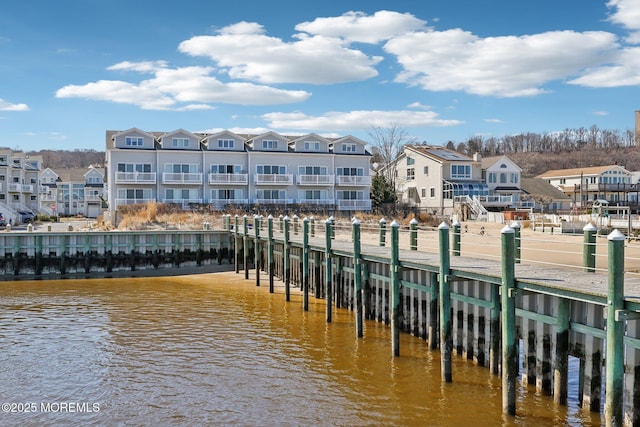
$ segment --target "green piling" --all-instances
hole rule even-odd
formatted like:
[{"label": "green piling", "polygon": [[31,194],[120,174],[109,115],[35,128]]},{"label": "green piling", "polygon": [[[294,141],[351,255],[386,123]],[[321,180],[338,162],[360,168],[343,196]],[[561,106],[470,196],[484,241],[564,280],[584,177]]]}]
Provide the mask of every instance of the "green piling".
[{"label": "green piling", "polygon": [[392,335],[392,354],[395,358],[400,355],[400,343],[399,339],[400,325],[400,297],[399,254],[399,230],[400,226],[398,222],[394,220],[391,224],[391,262],[390,266],[391,290],[391,298],[390,303],[391,307],[390,311]]},{"label": "green piling", "polygon": [[249,280],[249,265],[248,260],[249,256],[248,227],[248,216],[245,214],[243,217],[243,260],[244,276],[245,280]]},{"label": "green piling", "polygon": [[418,242],[417,230],[418,226],[418,222],[414,217],[410,222],[410,249],[414,251],[416,251],[417,250]]},{"label": "green piling", "polygon": [[256,278],[256,286],[259,287],[260,285],[260,267],[261,261],[260,250],[261,246],[260,237],[260,223],[261,223],[259,215],[254,215],[254,226],[255,240],[254,244],[255,252],[255,260],[254,262]]},{"label": "green piling", "polygon": [[303,220],[303,270],[302,274],[303,290],[303,310],[308,312],[309,308],[309,220],[306,216]]},{"label": "green piling", "polygon": [[331,250],[331,227],[331,217],[325,221],[325,271],[326,293],[326,320],[329,324],[332,320],[332,291]]},{"label": "green piling", "polygon": [[356,327],[357,337],[363,337],[363,306],[362,283],[362,273],[361,268],[362,264],[361,253],[361,232],[360,227],[361,225],[359,220],[355,219],[352,223],[352,233],[354,249],[354,256],[353,260],[354,268],[355,302],[356,306],[355,310],[356,316]]},{"label": "green piling", "polygon": [[597,228],[593,224],[589,223],[583,229],[583,266],[585,272],[595,272],[596,260],[596,238]]},{"label": "green piling", "polygon": [[283,218],[284,232],[283,246],[284,246],[283,252],[285,287],[285,300],[290,302],[290,244],[289,240],[290,236],[290,219],[287,215]]},{"label": "green piling", "polygon": [[506,226],[501,231],[502,237],[501,241],[502,269],[501,301],[502,305],[501,319],[502,327],[502,406],[504,414],[516,415],[516,386],[518,367],[518,349],[516,331],[515,302],[515,234],[513,228]]},{"label": "green piling", "polygon": [[456,221],[452,225],[451,233],[452,247],[452,256],[460,256],[461,252],[461,226],[460,222]]},{"label": "green piling", "polygon": [[269,292],[274,294],[274,272],[275,268],[274,259],[274,251],[273,228],[273,216],[269,215],[267,219],[268,225],[267,231],[268,233],[268,243],[267,241],[268,249],[268,265],[269,287]]},{"label": "green piling", "polygon": [[234,255],[235,269],[235,273],[238,274],[239,272],[239,256],[240,258],[239,251],[239,216],[236,214],[234,218]]},{"label": "green piling", "polygon": [[565,298],[557,297],[558,304],[557,315],[556,350],[554,368],[554,401],[562,405],[567,405],[568,389],[568,368],[570,321],[570,300]]},{"label": "green piling", "polygon": [[624,364],[624,338],[625,328],[624,305],[624,252],[625,236],[619,230],[615,230],[608,235],[608,285],[606,331],[606,367],[605,403],[604,407],[606,426],[622,426],[625,422],[623,414]]},{"label": "green piling", "polygon": [[386,224],[387,222],[385,218],[381,218],[379,222],[379,246],[383,247],[385,246],[386,232]]},{"label": "green piling", "polygon": [[451,312],[450,281],[449,225],[442,221],[439,227],[439,252],[440,256],[439,277],[439,292],[440,334],[441,368],[441,379],[445,382],[452,382],[452,363],[453,341],[453,328]]}]

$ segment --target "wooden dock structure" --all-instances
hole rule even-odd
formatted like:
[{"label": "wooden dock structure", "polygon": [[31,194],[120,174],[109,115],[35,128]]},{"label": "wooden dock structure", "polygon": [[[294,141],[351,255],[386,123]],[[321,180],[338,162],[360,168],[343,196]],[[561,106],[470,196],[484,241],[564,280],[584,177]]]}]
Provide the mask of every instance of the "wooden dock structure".
[{"label": "wooden dock structure", "polygon": [[[580,359],[579,401],[586,410],[599,411],[603,405],[607,426],[640,425],[640,355],[640,279],[624,275],[625,236],[617,230],[607,236],[608,259],[607,274],[596,272],[592,260],[593,230],[585,228],[585,266],[579,271],[525,263],[520,261],[521,241],[519,226],[506,226],[500,231],[501,255],[499,261],[460,256],[460,224],[442,224],[431,235],[438,243],[438,253],[420,251],[415,223],[409,226],[409,249],[400,249],[399,224],[380,221],[379,244],[363,243],[358,219],[351,221],[351,241],[335,240],[335,220],[331,217],[319,225],[312,219],[292,220],[288,217],[235,217],[234,222],[227,215],[223,225],[232,235],[237,274],[243,264],[245,277],[249,279],[250,263],[255,270],[256,285],[260,286],[260,271],[268,274],[271,293],[275,277],[284,282],[287,302],[293,285],[303,291],[303,309],[308,310],[308,295],[326,299],[326,321],[331,322],[333,309],[346,308],[354,311],[356,337],[363,336],[363,319],[373,319],[392,326],[391,354],[402,357],[398,336],[401,331],[423,338],[431,348],[441,351],[442,381],[456,381],[451,366],[452,354],[464,357],[502,377],[503,409],[505,414],[515,415],[518,377],[525,384],[534,384],[538,392],[552,396],[559,405],[567,402],[569,356]],[[604,387],[605,402],[602,406],[601,393]]]}]

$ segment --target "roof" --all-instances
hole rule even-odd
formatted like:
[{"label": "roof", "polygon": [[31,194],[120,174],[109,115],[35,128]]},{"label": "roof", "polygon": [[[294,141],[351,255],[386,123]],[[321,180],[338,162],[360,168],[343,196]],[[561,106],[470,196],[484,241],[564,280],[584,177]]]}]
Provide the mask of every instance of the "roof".
[{"label": "roof", "polygon": [[554,186],[550,184],[542,178],[521,178],[521,188],[525,193],[530,194],[536,194],[548,196],[555,200],[563,199],[566,200],[571,200],[571,197],[561,191]]},{"label": "roof", "polygon": [[482,159],[481,161],[483,170],[486,170],[490,168],[497,163],[502,160],[505,159],[521,170],[521,168],[511,159],[507,156],[505,155],[501,155],[499,156],[495,156],[483,158]]},{"label": "roof", "polygon": [[623,170],[627,170],[622,167],[617,165],[607,165],[605,166],[586,167],[580,168],[563,169],[555,170],[550,170],[541,174],[536,177],[539,178],[544,178],[569,177],[579,176],[584,175],[588,176],[593,175],[598,175],[604,172],[613,168],[618,168]]},{"label": "roof", "polygon": [[100,168],[93,168],[74,168],[54,169],[48,168],[56,174],[59,178],[59,182],[85,182],[85,175],[92,169],[94,169],[102,175],[104,176],[104,170]]},{"label": "roof", "polygon": [[409,144],[405,146],[405,148],[417,153],[423,155],[441,163],[450,162],[475,162],[472,158],[460,153],[442,146],[413,145]]}]

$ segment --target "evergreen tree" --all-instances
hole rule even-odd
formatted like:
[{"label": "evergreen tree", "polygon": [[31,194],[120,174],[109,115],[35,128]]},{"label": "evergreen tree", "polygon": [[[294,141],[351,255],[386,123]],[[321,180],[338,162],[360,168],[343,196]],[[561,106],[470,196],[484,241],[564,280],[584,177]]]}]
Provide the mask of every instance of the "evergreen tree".
[{"label": "evergreen tree", "polygon": [[397,197],[393,185],[388,181],[384,175],[380,174],[376,174],[372,179],[370,195],[372,203],[372,209],[376,211],[383,207],[386,204],[395,204]]}]

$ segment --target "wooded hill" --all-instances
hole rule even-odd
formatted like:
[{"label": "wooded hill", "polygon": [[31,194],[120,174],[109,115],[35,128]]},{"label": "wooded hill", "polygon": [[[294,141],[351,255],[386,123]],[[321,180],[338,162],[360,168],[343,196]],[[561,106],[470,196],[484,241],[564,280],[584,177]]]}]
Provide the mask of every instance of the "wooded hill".
[{"label": "wooded hill", "polygon": [[61,169],[74,168],[87,168],[91,165],[105,165],[105,151],[87,150],[78,150],[51,150],[29,151],[25,153],[29,155],[42,156],[43,160],[43,168]]}]

